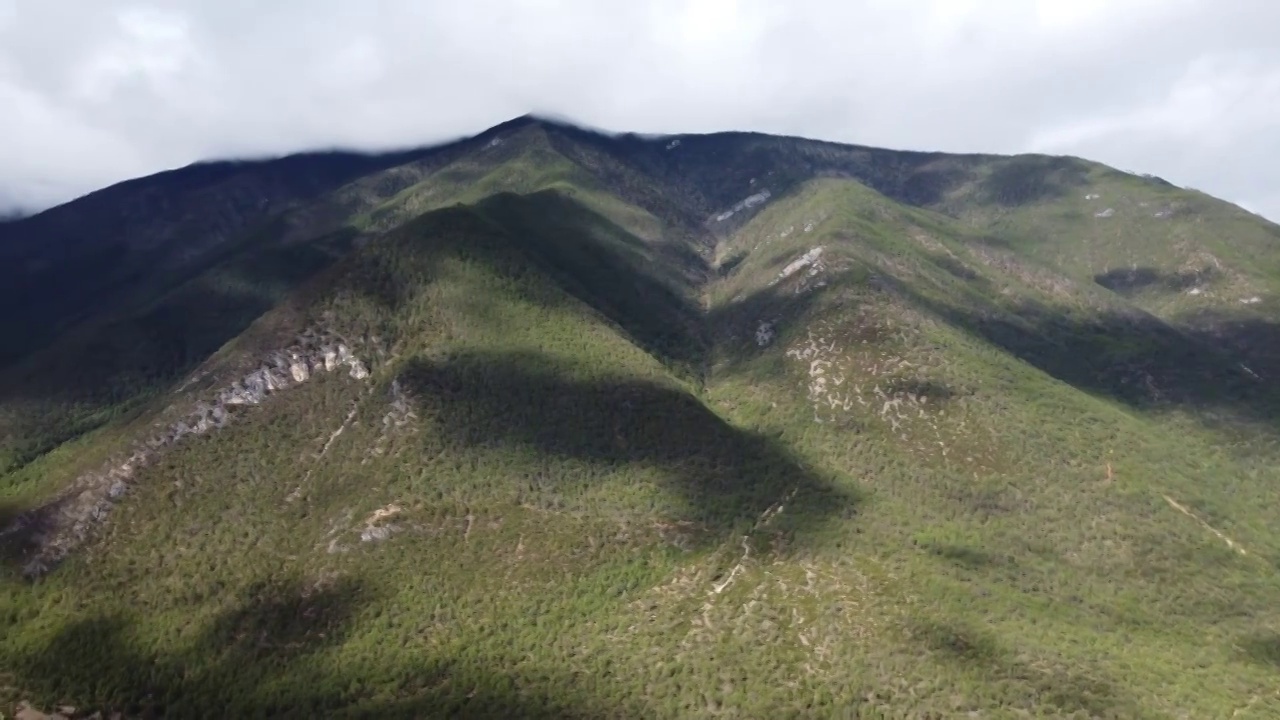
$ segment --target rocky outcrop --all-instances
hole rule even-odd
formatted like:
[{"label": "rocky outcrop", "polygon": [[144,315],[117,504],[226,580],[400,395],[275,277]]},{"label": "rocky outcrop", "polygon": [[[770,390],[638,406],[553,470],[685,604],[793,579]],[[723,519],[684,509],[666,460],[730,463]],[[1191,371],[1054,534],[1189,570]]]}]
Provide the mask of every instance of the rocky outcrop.
[{"label": "rocky outcrop", "polygon": [[394,438],[399,435],[406,435],[416,432],[417,415],[413,410],[412,399],[398,377],[391,383],[389,408],[382,420],[382,431],[377,441],[370,449],[362,464],[367,464],[372,459],[386,454]]},{"label": "rocky outcrop", "polygon": [[363,361],[355,357],[347,346],[341,343],[327,343],[311,349],[296,347],[286,351],[274,353],[267,363],[224,390],[217,397],[217,406],[221,408],[232,405],[252,405],[260,403],[270,394],[310,379],[314,373],[331,371],[345,367],[353,379],[362,380],[368,377],[369,372]]},{"label": "rocky outcrop", "polygon": [[359,526],[343,529],[343,525],[351,521],[354,513],[348,509],[346,516],[334,524],[326,536],[329,540],[326,550],[328,554],[346,553],[354,548],[350,545],[344,545],[342,539],[352,533],[358,534],[361,543],[379,543],[391,539],[394,534],[404,529],[401,525],[389,521],[399,516],[404,512],[404,508],[394,502],[374,511],[364,520],[363,527]]},{"label": "rocky outcrop", "polygon": [[21,543],[27,558],[23,572],[28,577],[37,577],[48,572],[88,538],[93,529],[105,520],[118,500],[125,495],[138,471],[156,461],[166,450],[190,436],[201,435],[224,426],[233,420],[237,407],[260,404],[274,394],[308,381],[319,374],[343,370],[356,381],[369,378],[369,367],[342,341],[316,333],[302,335],[296,344],[266,356],[261,365],[215,393],[210,399],[197,402],[186,414],[171,422],[157,424],[157,433],[135,445],[124,460],[118,458],[99,469],[80,476],[58,499],[20,515],[0,533],[0,541]]},{"label": "rocky outcrop", "polygon": [[718,214],[714,218],[715,222],[723,222],[737,214],[746,210],[762,204],[768,201],[772,195],[770,191],[766,189],[750,196],[738,202],[731,208]]},{"label": "rocky outcrop", "polygon": [[776,334],[775,324],[772,322],[761,322],[756,330],[755,339],[757,346],[761,347],[765,347],[771,344]]},{"label": "rocky outcrop", "polygon": [[809,250],[799,258],[788,264],[771,284],[775,284],[790,277],[803,269],[808,268],[811,277],[824,270],[821,260],[824,249],[821,245]]}]

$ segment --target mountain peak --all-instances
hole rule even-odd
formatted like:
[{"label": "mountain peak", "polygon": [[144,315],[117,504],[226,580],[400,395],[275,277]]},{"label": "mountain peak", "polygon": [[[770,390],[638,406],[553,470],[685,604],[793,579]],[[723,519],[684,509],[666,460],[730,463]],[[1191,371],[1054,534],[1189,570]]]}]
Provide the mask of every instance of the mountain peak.
[{"label": "mountain peak", "polygon": [[478,137],[487,138],[494,134],[535,126],[551,129],[596,135],[604,137],[616,137],[624,134],[602,128],[595,127],[566,116],[549,113],[530,112],[503,122],[484,131]]},{"label": "mountain peak", "polygon": [[73,716],[220,714],[229,716],[744,717],[803,715],[1186,717],[1277,716],[1279,510],[1280,419],[1280,229],[1212,198],[1073,158],[912,153],[750,133],[648,137],[596,131],[563,119],[529,113],[458,141],[395,155],[316,154],[187,168],[114,186],[0,230],[0,565],[0,715],[26,702]]}]

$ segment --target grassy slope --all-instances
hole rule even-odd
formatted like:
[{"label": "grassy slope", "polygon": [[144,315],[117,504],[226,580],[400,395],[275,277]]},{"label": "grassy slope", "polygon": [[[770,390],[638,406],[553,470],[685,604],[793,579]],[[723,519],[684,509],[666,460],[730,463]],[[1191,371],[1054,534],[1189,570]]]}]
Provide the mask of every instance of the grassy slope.
[{"label": "grassy slope", "polygon": [[[533,134],[523,149],[497,162],[467,159],[449,174],[474,207],[433,212],[350,257],[315,285],[316,298],[273,311],[211,361],[214,376],[307,326],[333,325],[349,338],[376,336],[385,353],[367,385],[336,374],[285,393],[226,430],[183,447],[145,475],[100,542],[31,589],[3,581],[0,685],[23,697],[196,715],[219,710],[423,714],[516,712],[555,715],[952,715],[977,712],[1126,717],[1265,717],[1276,711],[1276,514],[1269,504],[1276,452],[1266,406],[1238,393],[1132,395],[1129,359],[1180,352],[1212,375],[1224,373],[1235,357],[1204,352],[1204,340],[1167,327],[1094,281],[1097,267],[1030,239],[1072,230],[1089,253],[1119,252],[1064,210],[1074,196],[1006,197],[1009,207],[973,196],[994,186],[977,184],[940,200],[980,209],[960,220],[905,207],[847,179],[793,185],[718,247],[721,277],[707,289],[707,335],[690,321],[689,258],[664,242],[691,229],[661,212],[641,174],[584,172]],[[366,223],[453,204],[426,185],[365,216]],[[90,440],[36,463],[89,464],[108,440]],[[822,267],[769,285],[787,263],[820,244]],[[1100,345],[1086,332],[1097,317],[1131,321]],[[362,529],[396,525],[386,542],[360,543]],[[1241,555],[1169,498],[1247,550]],[[768,322],[776,335],[762,348],[754,336]]]},{"label": "grassy slope", "polygon": [[189,279],[160,278],[152,283],[161,288],[148,302],[94,318],[8,369],[0,380],[0,478],[0,502],[24,505],[66,483],[69,473],[58,465],[61,454],[45,457],[57,447],[100,429],[110,436],[112,425],[146,416],[167,401],[167,394],[202,361],[309,278],[349,252],[352,247],[427,210],[481,199],[498,192],[534,192],[550,188],[570,189],[581,204],[662,249],[659,276],[684,277],[699,258],[674,255],[662,243],[669,230],[654,216],[602,192],[587,173],[550,149],[543,131],[535,126],[512,130],[500,146],[444,164],[425,161],[358,180],[311,206],[281,215],[223,249],[216,261]]},{"label": "grassy slope", "polygon": [[[1202,194],[1170,186],[1159,179],[1135,176],[1083,161],[1069,161],[1070,171],[1055,176],[1038,193],[1003,203],[998,198],[1001,182],[1022,186],[1021,178],[1012,170],[994,171],[953,189],[946,203],[964,218],[1008,243],[1015,250],[1052,266],[1083,282],[1091,281],[1112,290],[1161,317],[1174,320],[1204,310],[1228,310],[1251,315],[1274,316],[1280,281],[1280,263],[1275,252],[1280,243],[1280,229],[1234,206]],[[1004,167],[1030,165],[1030,171],[1041,173],[1045,159],[1025,158],[1005,161]],[[1242,306],[1239,301],[1259,296],[1264,303]]]},{"label": "grassy slope", "polygon": [[[119,707],[159,706],[173,714],[218,708],[239,713],[275,708],[410,711],[459,704],[476,713],[507,709],[598,712],[613,708],[637,712],[659,696],[612,688],[604,678],[644,670],[669,684],[689,681],[671,667],[661,672],[607,636],[625,632],[634,592],[655,585],[676,566],[700,557],[715,565],[732,564],[729,554],[713,552],[794,487],[816,521],[843,504],[841,488],[802,466],[775,441],[725,423],[595,310],[571,298],[519,248],[526,243],[502,228],[503,212],[447,210],[422,219],[349,261],[332,294],[314,308],[311,323],[328,316],[349,337],[376,329],[392,352],[368,390],[346,377],[327,377],[250,412],[245,422],[181,448],[146,475],[100,545],[30,590],[4,581],[6,680],[47,702],[63,696]],[[380,507],[400,530],[384,545],[359,543],[363,520]],[[405,426],[383,425],[394,379],[412,406]],[[354,419],[321,459],[313,457],[352,406]],[[569,692],[562,680],[578,672],[603,679]],[[557,677],[558,684],[539,699],[540,685]]]},{"label": "grassy slope", "polygon": [[[1025,692],[1042,711],[1165,715],[1218,716],[1265,696],[1277,615],[1268,608],[1280,546],[1270,529],[1279,520],[1267,501],[1278,474],[1224,444],[1219,429],[1174,424],[1159,411],[1141,412],[1105,393],[1085,394],[977,337],[961,318],[1013,313],[1030,302],[1053,304],[1064,283],[1043,270],[991,261],[989,247],[934,215],[900,208],[857,186],[829,181],[813,185],[767,209],[724,249],[728,257],[754,247],[718,290],[729,349],[714,396],[767,419],[781,415],[787,397],[805,396],[814,358],[831,383],[822,397],[841,401],[840,409],[823,406],[816,424],[810,407],[794,408],[779,424],[811,423],[801,447],[864,479],[872,491],[861,516],[871,534],[883,534],[887,566],[912,580],[902,624],[908,639],[888,654],[900,662],[907,647],[930,659],[925,667],[898,666],[897,672],[933,687],[938,712],[1018,703]],[[826,269],[799,293],[787,282],[759,293],[787,262],[822,244]],[[1166,494],[1248,549],[1240,556],[1210,531],[1168,504]],[[874,389],[929,395],[929,402],[888,409]],[[751,337],[759,321],[776,319],[778,336],[768,349],[757,348]],[[784,351],[804,347],[811,331],[836,351],[789,359]],[[813,220],[813,232],[778,236]],[[946,711],[948,691],[961,706]]]},{"label": "grassy slope", "polygon": [[[131,242],[172,243],[189,235],[207,243],[200,218],[217,227],[240,222],[241,217],[216,203],[272,194],[254,184],[254,173],[285,177],[284,185],[337,186],[341,177],[355,179],[311,201],[276,213],[247,216],[244,229],[205,249],[199,264],[170,267],[159,263],[141,276],[119,282],[129,291],[110,303],[96,303],[83,321],[64,329],[49,347],[16,348],[19,359],[6,367],[0,383],[0,472],[22,472],[25,465],[65,442],[119,420],[137,416],[184,375],[313,275],[347,253],[366,228],[359,220],[367,211],[410,187],[438,195],[442,204],[467,189],[449,178],[452,167],[486,140],[478,138],[429,151],[345,161],[347,165],[366,165],[375,172],[338,174],[309,166],[305,155],[271,166],[251,163],[238,175],[233,165],[200,167],[128,183],[106,192],[108,196],[86,198],[87,209],[74,203],[50,212],[42,223],[73,225],[112,208],[109,196],[120,196],[135,185],[145,198],[150,185],[178,184],[165,192],[179,193],[185,174],[214,173],[219,178],[218,193],[199,186],[175,197],[194,207],[212,207],[203,214],[184,209],[184,225],[174,225],[163,211],[132,218]],[[66,275],[80,271],[109,278],[111,269],[89,259],[63,268],[57,282],[77,286]],[[24,477],[51,475],[37,468],[25,471]],[[12,322],[30,322],[25,309]],[[7,485],[30,485],[20,479]],[[221,222],[229,212],[235,221]]]},{"label": "grassy slope", "polygon": [[[1280,228],[1227,203],[1150,178],[1137,177],[1092,164],[1066,159],[1012,158],[999,169],[955,189],[943,205],[1018,260],[1060,273],[1066,293],[1014,307],[1025,328],[994,327],[976,328],[979,333],[1059,377],[1093,392],[1124,398],[1131,405],[1182,414],[1188,426],[1211,422],[1237,430],[1220,439],[1274,452],[1273,424],[1280,402],[1268,381],[1280,371],[1280,328],[1274,320],[1280,305],[1280,268],[1275,251],[1280,245]],[[1036,192],[1005,202],[999,200],[1002,182],[1020,188],[1018,172],[1047,165],[1060,167]],[[1106,292],[1090,308],[1065,308],[1084,292],[1098,299],[1100,289]]]}]

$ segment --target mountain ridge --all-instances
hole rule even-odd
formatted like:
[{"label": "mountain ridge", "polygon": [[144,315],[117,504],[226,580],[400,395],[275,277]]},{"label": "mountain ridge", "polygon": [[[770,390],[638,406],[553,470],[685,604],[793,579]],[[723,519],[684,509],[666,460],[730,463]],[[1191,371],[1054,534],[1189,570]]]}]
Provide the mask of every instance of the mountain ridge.
[{"label": "mountain ridge", "polygon": [[[1266,380],[1280,372],[1278,229],[1200,194],[1071,158],[919,155],[747,133],[641,138],[520,119],[357,178],[261,217],[191,216],[199,251],[174,264],[133,260],[145,279],[90,305],[68,299],[66,326],[8,347],[0,395],[0,703],[80,707],[79,713],[386,716],[1047,715],[1070,717],[1266,716],[1280,707],[1275,695],[1277,524],[1278,399]],[[130,242],[169,247],[162,229]]]}]

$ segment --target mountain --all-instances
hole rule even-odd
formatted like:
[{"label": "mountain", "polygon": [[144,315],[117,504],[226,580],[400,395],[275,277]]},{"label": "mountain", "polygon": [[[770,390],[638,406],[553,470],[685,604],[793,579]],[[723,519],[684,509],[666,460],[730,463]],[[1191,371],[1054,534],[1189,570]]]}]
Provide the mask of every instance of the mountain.
[{"label": "mountain", "polygon": [[665,136],[613,135],[528,116],[451,144],[389,155],[317,154],[262,161],[202,164],[124,183],[0,228],[0,329],[0,703],[72,716],[701,717],[1272,717],[1280,713],[1280,546],[1279,480],[1280,228],[1216,198],[1076,158],[913,153],[749,133]]}]

